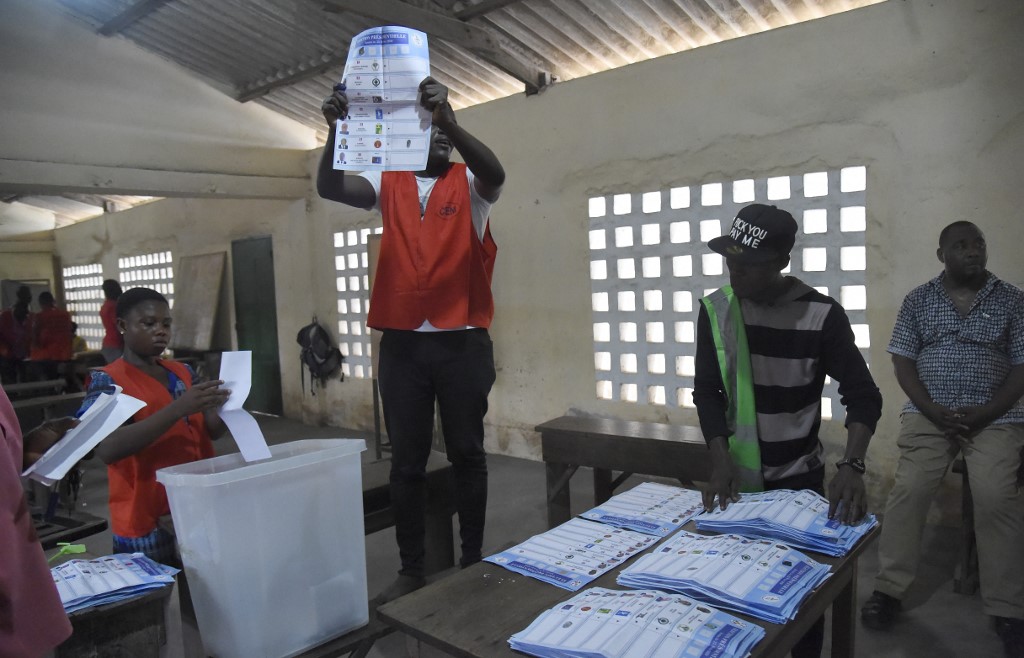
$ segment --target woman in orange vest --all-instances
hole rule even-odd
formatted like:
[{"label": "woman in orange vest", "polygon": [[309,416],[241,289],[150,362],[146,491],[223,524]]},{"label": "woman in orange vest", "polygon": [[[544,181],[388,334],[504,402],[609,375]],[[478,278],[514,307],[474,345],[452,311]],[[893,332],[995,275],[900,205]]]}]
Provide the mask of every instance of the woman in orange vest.
[{"label": "woman in orange vest", "polygon": [[96,455],[108,465],[110,510],[114,553],[141,552],[160,562],[176,564],[174,539],[170,532],[158,526],[159,519],[170,512],[165,488],[155,480],[158,469],[212,457],[214,453],[211,440],[223,434],[226,426],[216,413],[231,393],[220,380],[197,383],[194,371],[185,364],[159,358],[166,348],[170,337],[171,317],[167,300],[157,291],[146,288],[133,288],[121,295],[117,303],[117,325],[124,338],[123,356],[93,374],[79,416],[104,392],[112,392],[115,384],[126,394],[146,402],[146,406],[94,448]]},{"label": "woman in orange vest", "polygon": [[22,285],[17,289],[15,305],[0,312],[0,379],[5,384],[17,383],[23,376],[23,361],[28,358],[31,341],[32,314],[29,309],[32,297],[31,289],[26,285]]},{"label": "woman in orange vest", "polygon": [[38,297],[40,311],[34,314],[32,318],[30,360],[35,377],[39,379],[55,379],[60,376],[60,364],[73,360],[72,344],[73,328],[71,315],[65,310],[57,307],[53,294],[48,291],[42,291]]},{"label": "woman in orange vest", "polygon": [[108,364],[113,362],[122,355],[124,340],[117,326],[117,300],[123,292],[119,282],[113,279],[107,279],[101,284],[105,299],[100,309],[99,313],[104,329],[104,335],[101,346],[102,355]]}]

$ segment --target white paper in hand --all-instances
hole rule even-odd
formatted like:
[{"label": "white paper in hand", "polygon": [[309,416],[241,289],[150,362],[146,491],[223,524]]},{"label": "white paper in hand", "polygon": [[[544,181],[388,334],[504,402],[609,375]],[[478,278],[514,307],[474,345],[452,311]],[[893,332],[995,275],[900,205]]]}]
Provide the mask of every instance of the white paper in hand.
[{"label": "white paper in hand", "polygon": [[245,461],[253,461],[272,457],[265,439],[255,419],[242,407],[251,390],[252,356],[251,351],[223,352],[221,358],[220,379],[224,382],[223,386],[231,391],[229,398],[219,410],[219,415],[228,427]]},{"label": "white paper in hand", "polygon": [[146,406],[144,402],[121,392],[122,388],[115,385],[113,394],[102,393],[98,398],[81,417],[79,425],[69,431],[22,474],[48,486],[58,481],[97,444],[119,427],[139,410]]}]

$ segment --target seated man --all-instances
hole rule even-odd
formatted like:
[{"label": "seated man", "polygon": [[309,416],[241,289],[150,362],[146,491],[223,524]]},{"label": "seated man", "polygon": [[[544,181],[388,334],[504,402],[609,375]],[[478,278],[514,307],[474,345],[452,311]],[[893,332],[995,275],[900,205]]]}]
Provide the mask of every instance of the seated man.
[{"label": "seated man", "polygon": [[1024,292],[989,273],[984,235],[973,223],[958,220],[940,233],[937,257],[945,268],[938,276],[911,291],[903,301],[889,345],[897,380],[909,399],[902,411],[902,428],[897,443],[900,449],[894,484],[886,506],[879,547],[880,568],[873,593],[862,609],[862,620],[869,629],[887,630],[895,623],[903,599],[915,577],[925,519],[943,477],[954,458],[961,453],[967,465],[973,499],[983,610],[992,617],[1009,657],[1024,658],[1024,494],[1018,482],[1024,448]]}]

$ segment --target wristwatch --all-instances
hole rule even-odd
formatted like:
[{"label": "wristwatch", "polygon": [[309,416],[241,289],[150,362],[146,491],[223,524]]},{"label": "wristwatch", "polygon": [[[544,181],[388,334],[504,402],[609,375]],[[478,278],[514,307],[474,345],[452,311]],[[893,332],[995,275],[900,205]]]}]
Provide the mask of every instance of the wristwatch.
[{"label": "wristwatch", "polygon": [[835,463],[837,469],[843,466],[848,466],[858,473],[863,475],[866,471],[866,468],[864,460],[859,458],[846,458]]}]

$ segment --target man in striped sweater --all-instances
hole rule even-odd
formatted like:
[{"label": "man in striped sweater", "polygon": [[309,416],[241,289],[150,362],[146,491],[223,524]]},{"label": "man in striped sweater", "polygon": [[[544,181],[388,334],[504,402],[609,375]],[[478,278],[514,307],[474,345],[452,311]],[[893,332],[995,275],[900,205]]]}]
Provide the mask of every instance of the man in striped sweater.
[{"label": "man in striped sweater", "polygon": [[[702,299],[698,318],[694,394],[702,431],[712,453],[712,473],[704,497],[704,506],[711,510],[717,501],[722,510],[743,490],[810,489],[824,495],[824,450],[818,435],[821,421],[821,397],[826,376],[836,380],[847,414],[848,445],[828,488],[831,515],[850,525],[862,519],[866,512],[864,455],[881,413],[882,398],[855,343],[850,323],[841,304],[796,278],[781,274],[789,262],[798,226],[791,214],[774,206],[754,204],[740,210],[727,234],[709,241],[709,247],[726,258],[731,284]],[[820,655],[824,625],[820,623],[792,649],[795,657]]]}]

